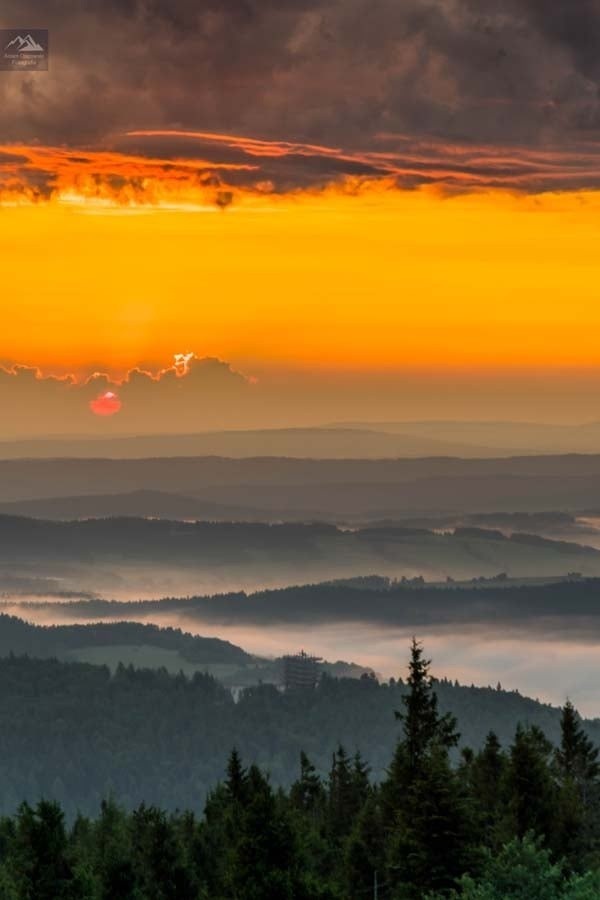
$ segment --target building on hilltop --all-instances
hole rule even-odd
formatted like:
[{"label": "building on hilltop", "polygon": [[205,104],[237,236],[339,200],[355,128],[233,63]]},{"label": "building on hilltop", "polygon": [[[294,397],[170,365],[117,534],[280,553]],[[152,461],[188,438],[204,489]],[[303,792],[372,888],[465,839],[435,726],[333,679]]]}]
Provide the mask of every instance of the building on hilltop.
[{"label": "building on hilltop", "polygon": [[300,653],[292,655],[285,655],[283,658],[283,680],[285,690],[310,689],[315,689],[319,679],[321,658],[310,655],[306,653],[303,649]]}]

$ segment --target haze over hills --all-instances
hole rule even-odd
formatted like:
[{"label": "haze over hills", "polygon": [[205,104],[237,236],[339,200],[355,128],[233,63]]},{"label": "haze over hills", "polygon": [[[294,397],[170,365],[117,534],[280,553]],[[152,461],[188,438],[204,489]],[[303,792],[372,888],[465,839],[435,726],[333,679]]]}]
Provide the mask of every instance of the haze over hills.
[{"label": "haze over hills", "polygon": [[163,518],[175,520],[258,521],[268,518],[262,510],[243,507],[229,506],[175,493],[142,489],[130,492],[111,494],[95,494],[15,501],[0,504],[0,513],[30,517],[61,520],[110,517]]},{"label": "haze over hills", "polygon": [[0,442],[0,459],[69,457],[141,458],[167,456],[221,456],[237,458],[260,456],[283,456],[297,458],[348,459],[410,458],[434,456],[454,456],[466,458],[489,458],[505,456],[568,453],[598,453],[600,449],[600,422],[571,425],[493,421],[408,421],[372,422],[358,421],[314,426],[177,433],[126,435],[121,434],[28,438]]},{"label": "haze over hills", "polygon": [[43,438],[0,442],[0,459],[70,457],[87,458],[94,457],[123,458],[185,456],[224,456],[236,458],[259,456],[285,456],[294,458],[384,458],[430,456],[450,456],[477,457],[503,455],[501,446],[493,448],[455,440],[438,439],[434,436],[389,433],[369,427],[348,428],[335,426],[329,427],[235,430],[189,434],[171,434],[131,436]]},{"label": "haze over hills", "polygon": [[[3,511],[55,517],[132,514],[199,518],[258,518],[267,521],[293,519],[356,520],[473,513],[600,510],[600,455],[549,455],[482,459],[465,459],[444,457],[405,459],[296,459],[280,457],[258,457],[243,459],[204,457],[121,459],[34,459],[0,461],[0,496]],[[7,504],[52,500],[50,505],[11,506]],[[105,500],[84,499],[103,496]]]},{"label": "haze over hills", "polygon": [[591,422],[568,424],[491,420],[462,421],[458,420],[424,420],[420,421],[388,421],[378,422],[356,421],[337,423],[331,427],[355,429],[368,429],[376,433],[383,433],[417,441],[425,442],[431,440],[459,444],[475,448],[486,448],[486,452],[476,455],[489,456],[493,448],[503,451],[496,455],[517,454],[597,453],[600,449],[600,422]]}]

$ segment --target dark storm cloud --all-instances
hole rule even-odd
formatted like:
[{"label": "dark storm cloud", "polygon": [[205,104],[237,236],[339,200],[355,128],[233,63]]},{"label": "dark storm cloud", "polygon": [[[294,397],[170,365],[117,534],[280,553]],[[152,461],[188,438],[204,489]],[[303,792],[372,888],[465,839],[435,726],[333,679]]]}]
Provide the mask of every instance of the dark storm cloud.
[{"label": "dark storm cloud", "polygon": [[[581,150],[581,143],[596,142],[600,125],[600,3],[596,0],[351,0],[207,0],[122,0],[77,2],[73,0],[9,0],[3,7],[4,24],[32,22],[49,26],[51,43],[50,72],[0,73],[0,139],[9,141],[129,150],[122,133],[140,129],[201,130],[322,144],[340,150],[340,163],[320,154],[263,159],[261,176],[284,188],[338,178],[341,174],[378,174],[375,158],[344,159],[342,155],[392,151],[401,184],[444,180],[427,169],[427,141],[476,146],[569,149],[585,160],[564,164],[565,178],[540,168],[523,174],[523,186],[535,188],[597,185],[595,147]],[[491,184],[510,184],[512,171],[494,162],[488,170],[481,161],[474,176],[489,174]],[[407,137],[421,145],[420,167],[404,165]],[[136,138],[135,151],[145,150],[143,138]],[[380,134],[389,136],[382,148]]]}]

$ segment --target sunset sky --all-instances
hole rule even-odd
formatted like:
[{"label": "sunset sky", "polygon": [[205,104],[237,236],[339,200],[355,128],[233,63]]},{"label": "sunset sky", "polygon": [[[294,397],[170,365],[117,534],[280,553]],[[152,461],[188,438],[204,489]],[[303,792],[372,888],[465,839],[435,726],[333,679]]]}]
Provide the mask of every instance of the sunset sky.
[{"label": "sunset sky", "polygon": [[[174,353],[195,353],[181,414],[192,430],[203,427],[307,423],[343,418],[505,418],[568,421],[598,419],[600,379],[600,62],[588,52],[600,33],[600,13],[592,0],[482,2],[439,0],[255,3],[236,0],[214,3],[120,0],[107,4],[48,3],[43,23],[35,7],[9,0],[0,26],[18,21],[50,29],[49,72],[0,72],[0,259],[2,263],[0,403],[11,408],[9,432],[33,433],[41,411],[75,392],[82,417],[52,413],[56,427],[86,430],[93,400],[141,368],[137,376],[158,399],[161,379],[179,390],[182,380],[171,367]],[[141,425],[125,403],[116,417],[124,431]],[[230,380],[234,398],[224,408],[221,391]],[[84,382],[98,371],[109,377]]]}]

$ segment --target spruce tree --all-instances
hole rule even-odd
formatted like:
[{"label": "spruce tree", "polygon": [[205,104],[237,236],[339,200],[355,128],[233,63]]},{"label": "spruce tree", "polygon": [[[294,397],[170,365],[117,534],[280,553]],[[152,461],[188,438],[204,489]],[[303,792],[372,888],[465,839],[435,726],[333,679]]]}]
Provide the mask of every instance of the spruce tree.
[{"label": "spruce tree", "polygon": [[353,795],[352,800],[355,814],[362,808],[368,797],[371,789],[369,779],[370,768],[363,758],[358,750],[354,755],[352,767],[352,781]]},{"label": "spruce tree", "polygon": [[356,806],[352,767],[348,756],[343,746],[339,745],[337,751],[333,754],[331,770],[329,774],[328,787],[327,830],[333,841],[338,842],[349,833],[352,823],[352,819],[357,810]]},{"label": "spruce tree", "polygon": [[237,802],[241,802],[244,800],[247,783],[247,773],[241,762],[241,758],[235,746],[230,755],[227,766],[227,774],[225,786],[231,799]]},{"label": "spruce tree", "polygon": [[346,845],[343,861],[343,873],[344,897],[370,897],[375,882],[377,882],[383,897],[386,886],[385,877],[386,864],[385,855],[385,828],[379,792],[373,789],[355,820]]},{"label": "spruce tree", "polygon": [[494,732],[490,732],[481,751],[474,756],[470,769],[468,787],[474,827],[480,835],[481,843],[497,852],[510,834],[506,827],[506,781],[508,766],[508,758],[502,750],[498,737]]},{"label": "spruce tree", "polygon": [[597,824],[594,820],[593,802],[598,796],[598,777],[600,773],[600,765],[598,761],[598,750],[584,732],[577,712],[571,702],[567,701],[562,711],[561,722],[561,742],[555,753],[555,763],[559,779],[559,804],[560,808],[557,850],[566,857],[573,868],[580,868],[585,865],[588,855],[598,847]]},{"label": "spruce tree", "polygon": [[438,702],[434,687],[434,681],[429,672],[431,661],[424,658],[422,646],[413,638],[411,646],[411,655],[409,665],[408,691],[402,697],[404,712],[396,712],[396,717],[404,723],[404,751],[409,767],[414,770],[421,764],[433,744],[448,748],[458,744],[459,735],[456,731],[456,720],[449,712],[441,717],[438,711]]},{"label": "spruce tree", "polygon": [[308,756],[302,751],[300,755],[300,777],[292,786],[290,792],[290,800],[293,806],[305,813],[310,814],[313,819],[317,817],[321,810],[324,802],[325,792],[323,784]]},{"label": "spruce tree", "polygon": [[300,777],[291,787],[289,801],[296,835],[298,856],[303,870],[312,873],[313,881],[319,888],[331,880],[332,873],[339,863],[339,852],[334,850],[326,829],[327,794],[321,778],[306,754],[302,752],[300,758]]},{"label": "spruce tree", "polygon": [[556,761],[561,775],[564,779],[569,779],[581,786],[583,795],[586,787],[597,780],[600,773],[600,764],[598,760],[599,751],[585,733],[582,727],[580,718],[571,701],[567,701],[562,711],[561,722],[561,743],[555,754]]},{"label": "spruce tree", "polygon": [[164,812],[155,808],[143,805],[132,813],[132,855],[136,876],[137,885],[141,886],[141,892],[145,900],[179,900],[192,897],[196,893],[192,878],[185,866],[180,847],[171,823]]},{"label": "spruce tree", "polygon": [[510,794],[510,807],[513,818],[513,833],[520,838],[531,832],[552,846],[557,822],[558,804],[557,787],[550,764],[552,751],[552,746],[540,729],[535,726],[524,728],[519,724],[510,753],[510,760],[508,774],[508,783]]},{"label": "spruce tree", "polygon": [[96,848],[96,865],[101,877],[101,887],[100,894],[101,900],[109,900],[117,896],[127,900],[135,897],[135,876],[133,865],[131,847],[131,832],[128,815],[110,798],[101,803],[100,817],[95,825],[94,833]]},{"label": "spruce tree", "polygon": [[231,886],[236,877],[236,860],[237,848],[241,839],[241,822],[244,805],[248,802],[249,790],[249,773],[243,765],[239,752],[234,748],[230,754],[227,765],[225,782],[210,793],[206,803],[204,820],[201,824],[196,841],[195,858],[197,877],[209,897],[219,897],[232,890]]},{"label": "spruce tree", "polygon": [[41,800],[34,809],[27,804],[22,805],[17,816],[13,862],[14,868],[12,873],[18,890],[19,897],[38,900],[75,900],[76,890],[73,872],[68,856],[68,845],[63,812],[57,803]]},{"label": "spruce tree", "polygon": [[301,895],[301,875],[298,870],[294,835],[288,815],[273,793],[267,780],[254,764],[248,771],[246,789],[246,802],[240,814],[239,833],[230,883],[225,895],[241,900],[290,900]]},{"label": "spruce tree", "polygon": [[458,741],[455,718],[448,714],[440,716],[433,680],[429,673],[430,662],[424,658],[421,646],[413,639],[406,693],[403,697],[404,711],[396,715],[403,723],[403,735],[399,741],[387,780],[382,790],[388,832],[386,881],[392,886],[393,896],[400,898],[420,898],[430,890],[448,890],[465,869],[464,837],[465,827],[465,809],[457,776],[450,765],[449,751]]}]

